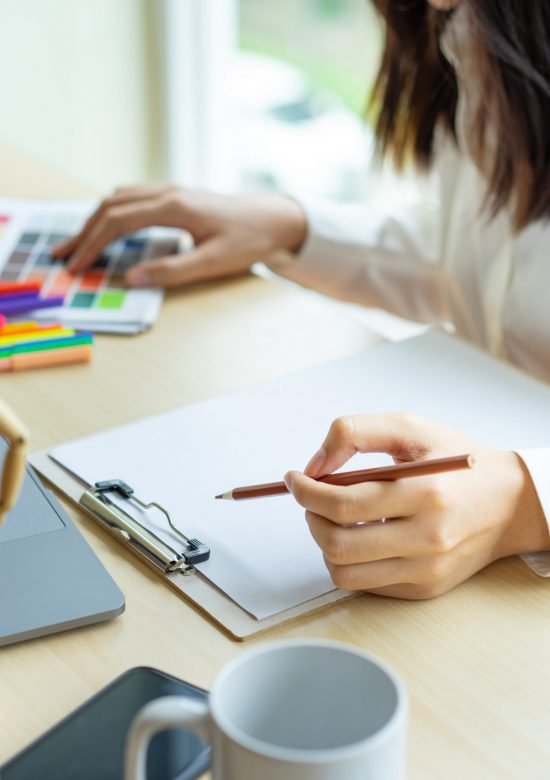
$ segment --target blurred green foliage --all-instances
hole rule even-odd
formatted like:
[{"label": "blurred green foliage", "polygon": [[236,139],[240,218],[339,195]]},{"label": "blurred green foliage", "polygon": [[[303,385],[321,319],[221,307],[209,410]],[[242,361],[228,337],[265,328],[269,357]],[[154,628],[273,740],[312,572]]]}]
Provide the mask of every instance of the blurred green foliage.
[{"label": "blurred green foliage", "polygon": [[356,113],[363,116],[379,61],[381,36],[379,24],[367,0],[240,0],[240,48],[283,60],[300,68],[309,78],[314,86],[334,92]]}]

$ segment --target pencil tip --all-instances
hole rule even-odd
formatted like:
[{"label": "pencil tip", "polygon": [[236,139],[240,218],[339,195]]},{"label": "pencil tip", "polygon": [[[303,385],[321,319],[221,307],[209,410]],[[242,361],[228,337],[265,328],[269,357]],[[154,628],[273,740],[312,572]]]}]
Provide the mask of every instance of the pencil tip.
[{"label": "pencil tip", "polygon": [[221,495],[217,495],[216,494],[215,499],[223,499],[223,494],[219,494]]}]

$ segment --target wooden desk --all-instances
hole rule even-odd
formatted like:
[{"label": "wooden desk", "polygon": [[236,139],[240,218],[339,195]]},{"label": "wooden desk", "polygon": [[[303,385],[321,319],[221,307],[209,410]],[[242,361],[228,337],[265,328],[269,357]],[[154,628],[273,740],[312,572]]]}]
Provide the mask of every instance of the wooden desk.
[{"label": "wooden desk", "polygon": [[[550,770],[550,584],[536,577],[517,559],[497,563],[446,596],[430,602],[410,603],[365,595],[242,645],[230,640],[86,518],[69,510],[127,597],[126,614],[110,622],[0,649],[0,763],[125,669],[140,664],[153,665],[208,688],[220,666],[254,643],[277,637],[324,637],[354,643],[386,659],[405,680],[411,700],[409,777],[414,780],[484,778],[549,778]],[[93,364],[17,374],[0,379],[0,393],[31,427],[34,448],[42,448],[97,430],[152,414],[362,349],[372,341],[367,331],[312,295],[249,277],[170,295],[152,332],[137,337],[98,337]],[[0,194],[39,197],[90,196],[89,192],[54,172],[0,147]],[[238,345],[239,359],[233,359],[232,350]]]}]

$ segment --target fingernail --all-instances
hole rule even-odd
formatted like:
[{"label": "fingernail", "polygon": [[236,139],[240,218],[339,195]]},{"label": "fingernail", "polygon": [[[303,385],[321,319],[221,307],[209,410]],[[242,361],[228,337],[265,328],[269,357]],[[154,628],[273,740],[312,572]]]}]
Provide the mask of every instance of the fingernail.
[{"label": "fingernail", "polygon": [[311,476],[316,476],[320,474],[326,462],[327,458],[327,454],[324,448],[320,448],[313,456],[310,460],[305,469],[305,473]]},{"label": "fingernail", "polygon": [[287,472],[284,477],[284,482],[288,490],[291,491],[291,472]]},{"label": "fingernail", "polygon": [[152,282],[150,275],[146,270],[138,268],[134,268],[129,271],[126,276],[128,283],[133,286],[143,287],[147,286],[151,286]]}]

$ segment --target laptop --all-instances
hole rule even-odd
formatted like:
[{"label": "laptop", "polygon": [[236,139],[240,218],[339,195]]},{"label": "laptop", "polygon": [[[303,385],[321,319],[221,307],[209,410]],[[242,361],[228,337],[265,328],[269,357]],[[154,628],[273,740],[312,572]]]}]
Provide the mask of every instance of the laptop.
[{"label": "laptop", "polygon": [[[124,596],[67,514],[51,492],[44,487],[32,467],[28,466],[17,504],[7,515],[0,531],[0,646],[109,619],[122,613],[125,607]],[[0,439],[0,458],[2,461],[8,446]]]}]

